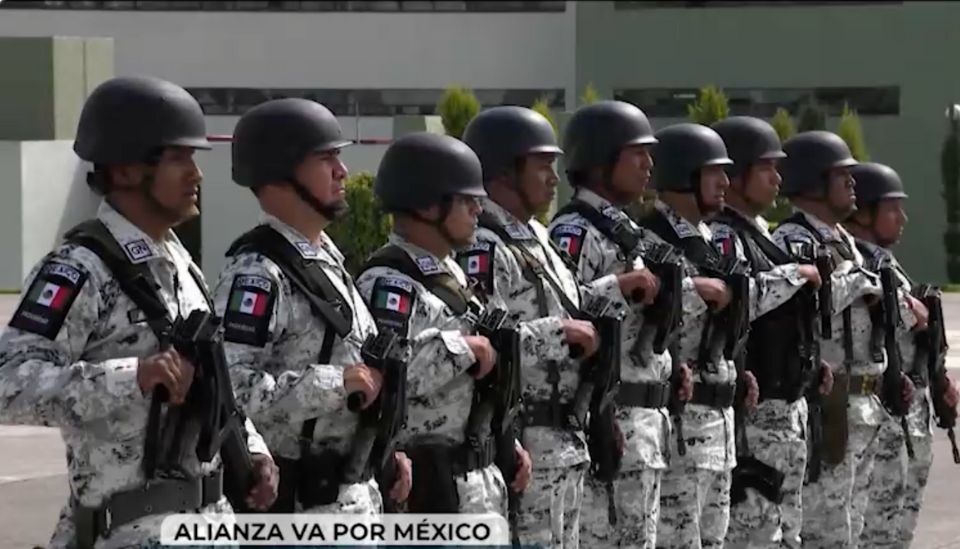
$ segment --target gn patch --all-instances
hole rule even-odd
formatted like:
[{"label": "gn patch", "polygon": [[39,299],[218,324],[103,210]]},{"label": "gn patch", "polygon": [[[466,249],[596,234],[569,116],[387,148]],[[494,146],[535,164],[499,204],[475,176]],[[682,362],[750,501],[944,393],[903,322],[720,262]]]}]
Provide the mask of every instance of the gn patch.
[{"label": "gn patch", "polygon": [[560,250],[564,252],[572,258],[575,264],[579,264],[579,260],[586,231],[586,229],[578,225],[572,224],[560,224],[551,231],[551,238]]},{"label": "gn patch", "polygon": [[21,302],[9,325],[15,328],[42,336],[52,340],[56,338],[69,310],[80,291],[87,278],[87,274],[76,268],[59,262],[51,261],[43,265]]},{"label": "gn patch", "polygon": [[239,275],[234,278],[223,320],[225,340],[259,347],[263,347],[269,338],[269,326],[276,294],[275,286],[271,280],[260,276],[250,275]]},{"label": "gn patch", "polygon": [[410,281],[400,277],[392,276],[382,276],[376,280],[371,296],[370,307],[370,312],[375,319],[379,327],[392,330],[404,338],[408,334],[409,320],[412,314],[416,293],[415,289]]},{"label": "gn patch", "polygon": [[487,241],[479,240],[475,244],[457,254],[457,260],[461,268],[473,285],[486,295],[492,295],[494,288],[493,272],[495,243]]}]

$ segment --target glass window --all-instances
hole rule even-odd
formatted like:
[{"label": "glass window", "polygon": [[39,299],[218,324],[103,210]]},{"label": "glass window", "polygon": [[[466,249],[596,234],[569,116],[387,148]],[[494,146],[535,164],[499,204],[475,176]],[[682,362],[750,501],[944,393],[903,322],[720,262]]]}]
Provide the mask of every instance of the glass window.
[{"label": "glass window", "polygon": [[[812,100],[822,107],[829,116],[841,116],[845,103],[862,115],[899,115],[900,86],[877,87],[770,88],[727,88],[723,90],[729,101],[731,114],[771,117],[778,108],[783,108],[796,115],[801,108]],[[653,89],[631,89],[615,90],[614,98],[635,104],[652,117],[687,117],[687,106],[696,99],[698,88],[657,88]]]},{"label": "glass window", "polygon": [[[382,116],[387,117],[400,114],[421,115],[436,115],[436,106],[443,93],[442,89],[300,89],[283,88],[269,89],[245,88],[188,88],[189,92],[194,96],[208,115],[241,115],[251,108],[267,100],[288,97],[298,97],[313,100],[323,104],[335,114],[343,116]],[[479,89],[473,91],[483,106],[511,105],[530,106],[539,98],[545,98],[552,108],[562,109],[564,104],[564,89],[515,89],[511,90]]]}]

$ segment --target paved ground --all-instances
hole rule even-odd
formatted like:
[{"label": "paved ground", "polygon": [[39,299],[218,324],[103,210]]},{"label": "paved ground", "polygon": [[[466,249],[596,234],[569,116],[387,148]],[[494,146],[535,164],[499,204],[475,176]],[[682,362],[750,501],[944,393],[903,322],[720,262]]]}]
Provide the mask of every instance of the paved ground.
[{"label": "paved ground", "polygon": [[[57,430],[32,427],[0,426],[0,533],[0,549],[15,548],[26,548],[46,544],[61,506],[67,496],[63,447]],[[952,464],[947,437],[939,430],[936,436],[935,460],[917,537],[913,547],[921,549],[960,548],[960,524],[956,520],[956,506],[960,506],[960,465]],[[947,296],[946,316],[948,325],[957,328],[947,334],[953,349],[947,365],[953,370],[960,370],[960,293]],[[15,297],[0,295],[0,318],[4,325],[15,307]],[[953,373],[954,379],[960,379],[960,371]]]}]

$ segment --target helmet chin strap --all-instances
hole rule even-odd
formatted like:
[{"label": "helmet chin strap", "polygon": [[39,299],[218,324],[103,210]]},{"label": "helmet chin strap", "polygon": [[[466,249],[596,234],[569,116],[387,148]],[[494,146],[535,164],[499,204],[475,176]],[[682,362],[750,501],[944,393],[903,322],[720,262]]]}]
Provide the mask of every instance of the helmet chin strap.
[{"label": "helmet chin strap", "polygon": [[448,217],[452,209],[452,198],[448,196],[443,198],[439,205],[440,209],[438,219],[429,219],[421,215],[419,212],[412,210],[405,212],[412,217],[426,224],[433,226],[450,247],[452,249],[458,248],[461,244],[454,241],[445,224]]},{"label": "helmet chin strap", "polygon": [[343,216],[348,210],[348,205],[345,201],[333,204],[323,204],[307,190],[305,186],[294,177],[291,177],[286,180],[292,187],[299,198],[319,214],[329,221],[333,221]]}]

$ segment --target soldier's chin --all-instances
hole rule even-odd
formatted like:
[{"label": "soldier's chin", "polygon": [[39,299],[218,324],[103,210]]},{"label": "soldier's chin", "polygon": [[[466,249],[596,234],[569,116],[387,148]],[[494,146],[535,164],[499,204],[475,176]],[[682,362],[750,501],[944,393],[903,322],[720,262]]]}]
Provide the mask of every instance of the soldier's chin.
[{"label": "soldier's chin", "polygon": [[346,200],[338,200],[327,204],[325,207],[327,216],[332,221],[340,219],[346,216],[349,211],[349,205]]}]

